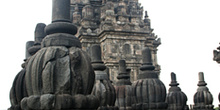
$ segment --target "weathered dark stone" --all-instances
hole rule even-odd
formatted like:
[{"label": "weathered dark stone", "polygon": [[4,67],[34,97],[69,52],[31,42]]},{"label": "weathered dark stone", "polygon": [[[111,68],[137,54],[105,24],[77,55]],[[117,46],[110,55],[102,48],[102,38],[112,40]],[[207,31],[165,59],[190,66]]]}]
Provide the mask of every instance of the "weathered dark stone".
[{"label": "weathered dark stone", "polygon": [[101,49],[100,45],[96,44],[95,44],[93,45],[92,45],[90,49],[91,59],[92,65],[94,70],[99,70],[103,71],[107,68],[106,67],[103,62],[101,58]]},{"label": "weathered dark stone", "polygon": [[44,31],[46,25],[43,23],[39,23],[36,25],[35,32],[35,38],[34,45],[32,47],[28,48],[28,53],[29,51],[30,55],[34,55],[37,51],[41,49],[41,43],[44,38],[46,35]]},{"label": "weathered dark stone", "polygon": [[140,67],[141,72],[138,76],[139,79],[132,84],[133,94],[134,103],[132,105],[132,109],[135,110],[145,110],[149,109],[158,110],[163,110],[167,109],[167,103],[165,102],[166,96],[166,89],[163,83],[158,78],[158,76],[156,72],[154,72],[154,66],[152,65],[151,54],[151,50],[147,47],[145,48],[144,48],[142,52],[143,60],[143,64],[141,68]]},{"label": "weathered dark stone", "polygon": [[44,28],[47,26],[43,23],[38,23],[35,29],[35,43],[40,44],[41,43],[43,39],[46,35],[44,31]]},{"label": "weathered dark stone", "polygon": [[[124,59],[128,62],[127,66],[131,69],[132,73],[130,78],[132,82],[136,80],[139,73],[139,68],[141,65],[142,60],[141,55],[141,51],[146,45],[152,49],[152,62],[155,67],[158,74],[160,73],[160,67],[157,62],[157,48],[161,43],[159,38],[154,34],[153,35],[153,30],[150,25],[150,20],[146,12],[144,20],[143,18],[143,8],[137,0],[75,0],[71,0],[71,9],[72,17],[77,19],[70,20],[77,26],[78,30],[79,29],[76,35],[80,40],[82,44],[82,49],[86,51],[89,48],[94,44],[100,44],[102,51],[102,59],[104,63],[105,61],[105,66],[109,68],[110,79],[115,83],[117,82],[118,67],[117,63],[119,59]],[[139,48],[134,48],[137,44]]]},{"label": "weathered dark stone", "polygon": [[119,108],[119,110],[132,110],[131,105],[132,107],[132,101],[133,103],[132,98],[133,98],[132,93],[132,89],[130,80],[130,76],[126,69],[126,64],[125,60],[120,60],[119,63],[119,74],[117,78],[119,79],[116,83],[115,90],[116,88],[116,99],[115,106],[118,106]]},{"label": "weathered dark stone", "polygon": [[117,86],[126,85],[131,85],[130,79],[130,75],[127,71],[126,68],[126,64],[125,60],[120,60],[119,63],[119,70],[118,77],[117,75],[118,81],[116,83]]},{"label": "weathered dark stone", "polygon": [[171,73],[171,81],[169,91],[167,95],[166,101],[168,104],[168,110],[189,110],[189,108],[187,104],[186,106],[187,100],[187,95],[186,97],[185,92],[184,94],[178,86],[179,84],[178,82],[177,84],[176,77],[175,73]]},{"label": "weathered dark stone", "polygon": [[212,95],[209,90],[206,86],[207,84],[204,79],[204,75],[203,72],[200,72],[199,75],[199,81],[197,85],[198,85],[198,87],[197,91],[194,96],[194,101],[193,110],[213,110],[214,106],[213,104],[212,106],[213,99]]},{"label": "weathered dark stone", "polygon": [[26,52],[25,59],[29,59],[27,58],[31,57],[31,55],[28,51],[28,49],[34,45],[34,41],[28,41],[26,44]]},{"label": "weathered dark stone", "polygon": [[92,61],[92,65],[95,71],[96,77],[96,79],[94,87],[92,93],[93,94],[98,97],[100,101],[100,105],[99,109],[104,110],[104,108],[107,109],[113,108],[117,108],[118,107],[114,107],[116,98],[115,88],[114,87],[109,79],[109,78],[106,72],[104,71],[105,69],[106,68],[101,59],[101,50],[100,45],[92,45],[90,52],[91,54]]},{"label": "weathered dark stone", "polygon": [[218,63],[220,63],[220,54],[219,49],[220,51],[220,46],[216,49],[218,50],[213,50],[213,60],[217,62]]},{"label": "weathered dark stone", "polygon": [[25,79],[25,83],[28,96],[22,100],[22,108],[25,109],[50,110],[67,110],[90,109],[97,109],[99,105],[99,101],[97,97],[89,95],[91,93],[94,83],[95,75],[91,63],[90,58],[86,52],[82,51],[80,41],[74,35],[77,30],[73,24],[69,22],[70,6],[70,0],[53,0],[53,7],[52,24],[45,27],[45,30],[48,35],[44,38],[41,44],[41,49],[34,54],[27,62]]},{"label": "weathered dark stone", "polygon": [[53,8],[52,13],[52,22],[70,22],[70,0],[53,0],[53,4],[52,8],[53,6],[52,10]]},{"label": "weathered dark stone", "polygon": [[12,85],[12,87],[10,91],[10,96],[11,108],[10,106],[9,110],[20,110],[21,108],[21,101],[24,97],[28,96],[27,93],[26,88],[25,81],[26,65],[25,67],[26,63],[26,62],[31,56],[31,55],[28,51],[28,49],[32,47],[34,45],[34,41],[29,41],[27,42],[26,43],[26,52],[25,56],[26,54],[25,58],[26,57],[24,61],[26,61],[22,64],[22,68],[23,68],[16,76]]}]

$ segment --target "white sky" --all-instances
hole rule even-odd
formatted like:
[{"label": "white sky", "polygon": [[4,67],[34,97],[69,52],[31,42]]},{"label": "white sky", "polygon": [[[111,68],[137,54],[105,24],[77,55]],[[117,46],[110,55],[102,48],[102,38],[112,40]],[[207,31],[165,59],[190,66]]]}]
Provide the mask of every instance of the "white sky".
[{"label": "white sky", "polygon": [[[161,78],[168,90],[170,81],[170,73],[174,71],[177,75],[177,79],[183,92],[185,92],[188,97],[188,104],[193,104],[193,96],[197,88],[198,76],[198,72],[204,72],[206,81],[214,99],[214,103],[215,107],[219,104],[218,99],[218,93],[220,92],[219,83],[219,78],[220,66],[212,60],[213,56],[213,50],[219,46],[220,38],[220,1],[218,0],[138,0],[144,6],[144,10],[148,11],[149,18],[151,19],[151,25],[156,35],[161,38],[162,42],[158,49],[158,62],[161,66]],[[51,4],[52,0],[0,0],[0,12],[1,16],[0,21],[0,42],[1,54],[0,58],[1,64],[0,84],[1,90],[0,97],[0,110],[6,109],[10,107],[9,94],[10,89],[15,76],[21,69],[21,65],[25,56],[25,43],[30,40],[34,40],[34,30],[37,23],[41,22],[49,24],[51,20]]]}]

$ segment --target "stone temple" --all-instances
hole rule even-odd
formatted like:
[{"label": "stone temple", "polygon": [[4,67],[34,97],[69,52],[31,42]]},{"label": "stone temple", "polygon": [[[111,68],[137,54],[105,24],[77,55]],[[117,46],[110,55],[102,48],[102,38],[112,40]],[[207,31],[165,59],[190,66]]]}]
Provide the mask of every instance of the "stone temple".
[{"label": "stone temple", "polygon": [[[147,12],[143,15],[143,8],[137,0],[52,0],[52,23],[48,25],[41,23],[36,24],[34,40],[26,42],[26,56],[20,72],[16,75],[10,91],[10,99],[11,105],[7,110],[190,110],[214,110],[213,99],[212,95],[207,86],[203,72],[199,73],[198,87],[194,97],[194,105],[187,106],[187,96],[178,85],[176,75],[172,71],[170,87],[168,92],[163,82],[159,79],[160,67],[157,61],[157,47],[161,44],[160,39],[155,36],[151,27]],[[219,52],[220,48],[214,51],[214,61],[220,62]]]},{"label": "stone temple", "polygon": [[76,35],[80,40],[82,44],[82,49],[88,52],[92,44],[100,44],[102,51],[102,57],[103,61],[107,67],[110,78],[113,82],[117,81],[117,75],[119,66],[117,64],[120,59],[125,59],[127,64],[128,71],[130,72],[131,77],[131,81],[137,80],[137,76],[139,72],[139,68],[141,65],[142,60],[141,55],[141,51],[145,46],[149,47],[152,51],[152,56],[153,64],[156,68],[155,70],[159,75],[160,71],[160,67],[157,61],[157,48],[160,44],[160,38],[157,38],[153,32],[153,29],[151,28],[150,19],[148,18],[147,11],[144,12],[143,8],[140,3],[136,0],[71,0],[71,12],[72,22],[76,25],[78,29],[78,33]]}]

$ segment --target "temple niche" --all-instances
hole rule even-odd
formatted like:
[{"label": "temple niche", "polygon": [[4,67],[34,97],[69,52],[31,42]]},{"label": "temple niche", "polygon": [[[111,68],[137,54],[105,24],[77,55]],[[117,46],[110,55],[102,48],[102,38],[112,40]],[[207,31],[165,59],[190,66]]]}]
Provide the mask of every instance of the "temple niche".
[{"label": "temple niche", "polygon": [[140,3],[136,0],[71,0],[71,11],[72,23],[76,25],[78,29],[78,31],[76,35],[80,40],[82,44],[82,49],[88,52],[90,49],[91,45],[95,44],[99,44],[101,47],[102,55],[102,59],[105,64],[108,68],[108,71],[110,75],[110,79],[115,83],[117,80],[118,66],[117,64],[120,59],[126,59],[127,66],[130,70],[130,77],[131,81],[137,80],[137,76],[139,72],[139,68],[142,62],[141,55],[141,51],[144,47],[148,47],[151,49],[153,64],[155,67],[155,71],[159,76],[160,70],[160,66],[157,62],[157,47],[161,44],[161,40],[154,34],[150,24],[150,20],[148,17],[147,11],[144,12],[143,8]]}]

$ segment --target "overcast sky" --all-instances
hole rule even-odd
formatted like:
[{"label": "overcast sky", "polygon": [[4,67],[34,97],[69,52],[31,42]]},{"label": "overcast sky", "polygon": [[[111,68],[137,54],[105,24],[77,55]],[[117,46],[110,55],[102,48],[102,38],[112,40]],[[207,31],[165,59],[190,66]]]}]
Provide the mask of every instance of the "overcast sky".
[{"label": "overcast sky", "polygon": [[[162,42],[158,49],[158,62],[161,66],[161,79],[166,86],[168,91],[170,80],[170,73],[175,72],[177,76],[177,80],[180,84],[182,91],[185,92],[188,97],[188,104],[193,104],[193,96],[196,92],[198,80],[198,72],[204,72],[205,80],[208,84],[209,89],[213,95],[215,107],[219,104],[218,99],[218,93],[220,92],[219,83],[220,65],[213,61],[213,50],[219,46],[220,38],[220,0],[138,0],[144,6],[144,10],[148,11],[149,18],[151,19],[151,25],[156,35],[161,38]],[[52,0],[0,0],[0,12],[1,16],[0,23],[0,39],[1,55],[0,59],[1,63],[0,85],[1,89],[0,100],[0,110],[10,108],[9,93],[10,89],[15,76],[21,69],[21,65],[25,56],[25,45],[26,41],[34,40],[34,31],[36,24],[40,22],[48,24],[51,22],[51,4]]]}]

